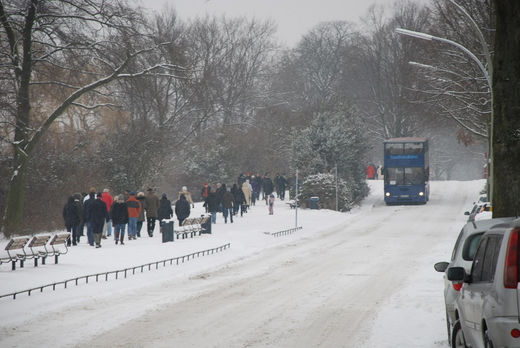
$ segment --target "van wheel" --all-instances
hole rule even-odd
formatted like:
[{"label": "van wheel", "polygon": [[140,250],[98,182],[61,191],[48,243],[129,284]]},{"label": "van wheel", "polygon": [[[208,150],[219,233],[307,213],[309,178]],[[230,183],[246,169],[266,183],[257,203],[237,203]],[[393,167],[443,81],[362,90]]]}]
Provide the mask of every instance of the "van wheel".
[{"label": "van wheel", "polygon": [[454,325],[451,337],[452,340],[451,345],[452,348],[467,348],[465,341],[465,338],[462,330],[461,325],[459,320],[457,320]]},{"label": "van wheel", "polygon": [[490,338],[488,333],[488,329],[486,327],[484,334],[484,344],[485,348],[494,348],[494,344],[493,344],[491,339]]}]

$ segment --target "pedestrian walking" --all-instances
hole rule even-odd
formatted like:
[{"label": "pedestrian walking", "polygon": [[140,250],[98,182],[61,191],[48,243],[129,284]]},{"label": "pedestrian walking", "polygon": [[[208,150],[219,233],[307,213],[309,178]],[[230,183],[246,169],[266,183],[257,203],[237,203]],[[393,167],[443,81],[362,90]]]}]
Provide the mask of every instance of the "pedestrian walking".
[{"label": "pedestrian walking", "polygon": [[[114,201],[113,197],[110,194],[110,190],[106,187],[103,191],[102,196],[101,196],[103,201],[106,205],[108,210],[108,215],[110,216],[110,210],[112,205]],[[102,239],[106,239],[107,236],[111,236],[112,232],[112,222],[110,218],[109,218],[108,222],[105,225],[103,230],[103,234]]]},{"label": "pedestrian walking", "polygon": [[161,224],[162,220],[168,220],[172,218],[173,214],[173,212],[171,202],[167,197],[166,193],[163,193],[162,195],[159,203],[158,216],[159,223]]},{"label": "pedestrian walking", "polygon": [[271,193],[268,200],[269,202],[269,215],[273,215],[273,211],[275,199],[274,194]]},{"label": "pedestrian walking", "polygon": [[189,217],[190,213],[190,205],[187,200],[184,194],[181,194],[179,199],[176,201],[175,206],[175,213],[179,222],[179,226],[183,226],[182,225],[185,219]]},{"label": "pedestrian walking", "polygon": [[188,190],[186,186],[184,186],[182,187],[182,191],[180,191],[178,195],[178,199],[180,199],[180,196],[183,195],[184,195],[188,203],[194,208],[194,202],[192,198],[191,194]]},{"label": "pedestrian walking", "polygon": [[248,178],[246,180],[242,185],[242,191],[244,195],[245,201],[244,206],[245,204],[245,210],[247,213],[247,210],[251,204],[251,195],[252,193]]},{"label": "pedestrian walking", "polygon": [[216,216],[218,209],[218,205],[216,191],[214,188],[211,188],[210,192],[204,204],[211,216],[212,223],[215,224],[216,222]]},{"label": "pedestrian walking", "polygon": [[263,179],[263,184],[264,198],[266,201],[266,206],[268,203],[268,199],[271,193],[273,193],[274,187],[274,185],[271,179],[268,175],[270,174],[268,173],[266,173]]},{"label": "pedestrian walking", "polygon": [[[139,202],[141,205],[141,209],[139,212],[136,229],[136,235],[139,239],[141,236],[141,232],[143,224],[145,220],[145,203],[146,201],[144,192],[138,192],[136,198]],[[126,202],[129,199],[125,199]]]},{"label": "pedestrian walking", "polygon": [[230,218],[230,222],[233,223],[234,201],[234,196],[231,192],[231,189],[228,188],[224,194],[222,199],[223,209],[223,214],[225,222],[226,224],[227,220],[228,214]]},{"label": "pedestrian walking", "polygon": [[103,227],[105,223],[109,219],[108,212],[106,205],[101,199],[102,193],[98,192],[96,200],[95,198],[88,206],[88,211],[89,221],[92,225],[92,229],[96,248],[101,248],[101,241],[102,237]]},{"label": "pedestrian walking", "polygon": [[83,209],[83,214],[87,229],[87,239],[90,246],[94,246],[93,224],[91,220],[90,213],[90,206],[95,200],[96,193],[95,192],[95,188],[91,187],[89,194],[84,198]]},{"label": "pedestrian walking", "polygon": [[126,201],[128,213],[128,240],[136,239],[137,231],[137,223],[139,214],[142,209],[141,203],[136,199],[134,192],[130,192],[128,201]]},{"label": "pedestrian walking", "polygon": [[80,226],[82,212],[80,207],[75,201],[74,196],[69,196],[68,200],[63,209],[63,216],[65,225],[67,232],[71,232],[71,237],[67,241],[67,245],[70,246],[71,244],[75,246],[79,241],[79,224]]},{"label": "pedestrian walking", "polygon": [[155,228],[155,222],[158,216],[157,212],[159,207],[159,199],[154,193],[152,188],[148,188],[147,193],[145,199],[145,206],[147,222],[147,230],[149,237],[153,237],[153,233]]},{"label": "pedestrian walking", "polygon": [[120,242],[121,245],[124,245],[125,228],[129,221],[128,208],[127,204],[124,199],[124,195],[120,193],[116,198],[110,209],[111,220],[112,220],[114,231],[114,240],[116,245]]}]

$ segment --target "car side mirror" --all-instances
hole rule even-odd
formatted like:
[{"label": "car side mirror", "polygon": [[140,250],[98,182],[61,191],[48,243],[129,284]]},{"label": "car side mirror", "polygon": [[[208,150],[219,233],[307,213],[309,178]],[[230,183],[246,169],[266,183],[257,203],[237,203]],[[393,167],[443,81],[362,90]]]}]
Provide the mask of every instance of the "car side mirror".
[{"label": "car side mirror", "polygon": [[434,269],[438,272],[445,272],[449,265],[449,263],[447,262],[439,262],[434,264]]},{"label": "car side mirror", "polygon": [[470,215],[470,213],[471,212],[468,211],[464,212],[464,215]]},{"label": "car side mirror", "polygon": [[460,282],[464,282],[466,279],[466,273],[464,268],[462,267],[451,267],[448,269],[447,276],[448,280],[453,281]]}]

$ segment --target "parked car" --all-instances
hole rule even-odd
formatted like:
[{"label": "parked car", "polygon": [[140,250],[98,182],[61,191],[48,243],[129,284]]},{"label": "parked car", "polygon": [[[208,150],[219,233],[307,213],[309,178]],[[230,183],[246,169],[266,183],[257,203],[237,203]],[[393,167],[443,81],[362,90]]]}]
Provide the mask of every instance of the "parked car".
[{"label": "parked car", "polygon": [[452,333],[453,341],[461,347],[483,348],[488,347],[520,347],[520,311],[519,307],[520,299],[519,285],[520,275],[519,271],[520,267],[520,218],[491,226],[482,236],[469,273],[464,267],[457,266],[448,268],[447,273],[448,280],[456,282],[464,282],[455,302],[455,311],[456,319]]},{"label": "parked car", "polygon": [[452,334],[454,325],[457,319],[455,308],[455,302],[462,287],[463,281],[450,281],[447,277],[447,270],[452,267],[463,267],[467,273],[470,273],[473,258],[476,252],[482,235],[491,227],[497,224],[512,221],[512,217],[490,220],[483,220],[475,222],[469,222],[464,225],[458,236],[453,249],[450,262],[439,262],[434,265],[435,270],[444,273],[444,294],[447,326],[448,340],[453,347]]},{"label": "parked car", "polygon": [[485,202],[477,213],[474,215],[473,220],[476,221],[477,221],[485,219],[491,219],[492,217],[492,208],[491,203],[487,202]]},{"label": "parked car", "polygon": [[[482,202],[478,201],[476,202],[475,202],[473,207],[470,211],[466,211],[464,214],[468,216],[468,222],[475,221],[475,217],[482,212],[486,210],[489,211],[491,210],[491,204],[488,202]],[[491,216],[487,217],[491,219]],[[486,214],[484,215],[488,215],[490,214]]]}]

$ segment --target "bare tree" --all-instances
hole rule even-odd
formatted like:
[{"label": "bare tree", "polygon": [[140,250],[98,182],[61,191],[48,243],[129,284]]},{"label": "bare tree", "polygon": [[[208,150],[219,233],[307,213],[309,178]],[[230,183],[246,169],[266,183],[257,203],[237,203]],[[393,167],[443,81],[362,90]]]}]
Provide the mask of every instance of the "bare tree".
[{"label": "bare tree", "polygon": [[[0,13],[2,53],[0,57],[1,75],[10,87],[6,98],[16,100],[16,107],[10,116],[10,136],[13,154],[6,212],[4,220],[4,232],[8,234],[16,232],[21,223],[25,194],[25,180],[29,162],[43,135],[64,112],[74,106],[92,110],[107,104],[102,98],[94,98],[96,104],[88,104],[92,99],[87,97],[95,94],[102,95],[110,93],[109,83],[119,78],[130,78],[146,74],[167,66],[167,64],[156,64],[152,66],[131,66],[140,55],[155,50],[157,45],[143,39],[138,30],[142,21],[140,13],[126,6],[123,1],[83,0],[56,1],[38,0],[5,2],[0,0]],[[35,115],[34,106],[39,98],[33,94],[36,87],[60,90],[65,96],[47,109],[42,109],[41,114]],[[147,43],[143,46],[135,47],[135,43]]]},{"label": "bare tree", "polygon": [[[491,115],[491,90],[488,82],[482,72],[472,59],[463,51],[445,43],[430,42],[432,49],[431,54],[427,57],[423,57],[414,65],[423,73],[425,85],[423,91],[427,97],[427,102],[436,107],[440,115],[455,121],[461,129],[460,133],[466,133],[466,138],[474,136],[488,139]],[[490,1],[459,0],[455,2],[435,0],[433,6],[436,26],[429,28],[427,32],[436,36],[449,39],[462,45],[475,54],[491,74],[491,66],[487,66],[489,57],[489,51],[488,46],[492,46],[494,24],[493,19],[493,7]]]},{"label": "bare tree", "polygon": [[416,73],[407,62],[416,60],[425,54],[425,45],[418,40],[402,40],[395,32],[395,27],[403,27],[421,31],[430,25],[430,15],[427,9],[411,2],[400,2],[395,5],[392,13],[388,14],[384,7],[374,6],[370,9],[365,21],[364,34],[357,43],[358,50],[356,59],[355,80],[359,90],[356,105],[364,113],[368,128],[376,138],[385,139],[393,137],[414,136],[423,132],[425,115],[429,111],[422,106],[416,103],[422,96],[413,89],[418,88],[421,81],[416,78]]}]

